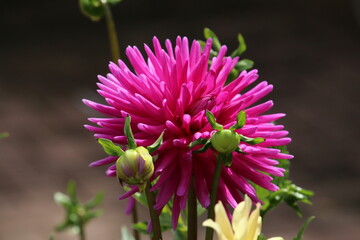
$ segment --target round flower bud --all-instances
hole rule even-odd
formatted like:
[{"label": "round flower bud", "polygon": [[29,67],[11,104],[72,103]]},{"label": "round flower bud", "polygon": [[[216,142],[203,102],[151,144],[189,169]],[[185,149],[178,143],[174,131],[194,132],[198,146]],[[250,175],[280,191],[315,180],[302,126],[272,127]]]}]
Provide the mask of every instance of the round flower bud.
[{"label": "round flower bud", "polygon": [[147,149],[143,147],[138,147],[134,149],[129,149],[124,152],[119,158],[116,163],[116,169],[117,177],[123,182],[132,185],[144,185],[150,178],[153,174],[154,168],[152,157],[149,153]]},{"label": "round flower bud", "polygon": [[240,135],[238,134],[234,131],[227,129],[223,130],[221,130],[217,132],[212,136],[210,140],[212,144],[213,147],[220,153],[229,154],[231,153],[237,149],[240,142]]}]

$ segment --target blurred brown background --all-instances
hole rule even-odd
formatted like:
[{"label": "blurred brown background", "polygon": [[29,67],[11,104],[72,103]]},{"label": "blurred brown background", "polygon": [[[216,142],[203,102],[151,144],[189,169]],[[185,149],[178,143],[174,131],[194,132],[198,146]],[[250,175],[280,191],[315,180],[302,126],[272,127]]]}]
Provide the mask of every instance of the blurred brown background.
[{"label": "blurred brown background", "polygon": [[[359,139],[360,13],[360,1],[336,0],[301,1],[231,0],[215,1],[195,0],[175,1],[125,0],[113,9],[118,29],[122,52],[128,44],[141,46],[143,42],[150,43],[153,35],[174,40],[177,35],[187,36],[191,39],[201,39],[203,27],[210,27],[231,50],[235,48],[237,32],[243,33],[249,47],[244,57],[253,59],[260,72],[260,80],[267,80],[276,86],[270,97],[275,100],[274,112],[287,112],[287,117],[282,120],[293,139],[288,149],[294,154],[291,175],[296,184],[316,191],[313,207],[303,206],[305,217],[316,215],[317,219],[309,226],[304,239],[350,240],[359,239],[360,231],[360,177]],[[120,225],[129,223],[123,212],[125,202],[116,199],[123,191],[114,179],[106,178],[104,174],[105,168],[87,168],[88,163],[105,156],[90,133],[82,127],[88,117],[95,113],[82,105],[81,98],[99,99],[95,93],[97,74],[106,74],[110,57],[105,22],[93,23],[81,15],[76,1],[43,1],[5,1],[0,6],[0,132],[7,131],[12,136],[0,141],[0,240],[32,240],[47,239],[54,226],[63,219],[63,210],[54,203],[52,198],[55,191],[65,191],[67,180],[72,179],[77,181],[80,197],[84,201],[101,189],[105,192],[104,216],[92,222],[87,229],[89,240],[108,239],[120,239]],[[300,219],[284,205],[269,215],[265,222],[264,230],[268,237],[281,235],[291,240],[305,219]],[[67,234],[61,234],[55,239],[77,239]]]}]

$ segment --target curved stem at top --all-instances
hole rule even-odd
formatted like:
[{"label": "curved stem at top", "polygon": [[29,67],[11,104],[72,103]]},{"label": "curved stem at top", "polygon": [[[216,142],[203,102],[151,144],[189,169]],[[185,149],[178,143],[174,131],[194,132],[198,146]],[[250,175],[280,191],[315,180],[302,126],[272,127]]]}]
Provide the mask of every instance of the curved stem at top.
[{"label": "curved stem at top", "polygon": [[120,51],[119,44],[118,40],[117,33],[114,20],[112,15],[110,7],[106,1],[102,1],[105,11],[105,16],[108,33],[110,45],[111,50],[112,60],[114,63],[117,63],[118,59],[120,59]]}]

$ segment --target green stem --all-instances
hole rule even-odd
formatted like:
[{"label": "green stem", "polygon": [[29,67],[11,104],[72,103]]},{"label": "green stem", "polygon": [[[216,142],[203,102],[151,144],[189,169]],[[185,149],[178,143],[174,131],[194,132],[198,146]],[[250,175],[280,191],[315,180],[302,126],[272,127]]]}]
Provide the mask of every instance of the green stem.
[{"label": "green stem", "polygon": [[146,185],[145,192],[148,204],[149,212],[150,212],[150,216],[152,223],[152,228],[154,236],[153,240],[162,240],[161,226],[160,225],[159,216],[157,212],[156,212],[154,208],[155,200],[154,194],[151,191],[150,193],[151,184],[150,180]]},{"label": "green stem", "polygon": [[[136,224],[138,221],[137,204],[136,202],[135,202],[132,213],[132,219],[134,224]],[[133,228],[133,232],[135,239],[136,240],[140,240],[140,236],[138,231],[134,229]]]},{"label": "green stem", "polygon": [[192,176],[190,184],[188,199],[188,224],[187,240],[197,240],[197,204],[196,195],[194,189],[194,177]]},{"label": "green stem", "polygon": [[[220,153],[218,153],[214,173],[211,191],[210,196],[210,204],[208,208],[208,219],[212,219],[213,220],[215,219],[215,215],[214,208],[216,202],[218,186],[220,178],[222,165],[223,163],[224,155]],[[212,240],[213,238],[213,229],[208,227],[206,230],[206,234],[205,239],[208,240]]]},{"label": "green stem", "polygon": [[113,62],[117,63],[118,59],[120,59],[120,53],[118,39],[115,24],[111,11],[111,10],[108,4],[103,2],[104,7],[105,11],[105,16],[108,33],[111,51],[112,59]]},{"label": "green stem", "polygon": [[85,240],[85,237],[84,224],[82,220],[82,218],[80,218],[79,229],[79,234],[80,240]]}]

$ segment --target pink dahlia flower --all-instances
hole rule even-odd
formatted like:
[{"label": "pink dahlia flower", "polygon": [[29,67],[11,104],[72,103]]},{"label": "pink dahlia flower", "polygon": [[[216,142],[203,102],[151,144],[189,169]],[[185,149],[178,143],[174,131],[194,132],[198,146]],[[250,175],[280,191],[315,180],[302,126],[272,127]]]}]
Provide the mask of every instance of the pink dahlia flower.
[{"label": "pink dahlia flower", "polygon": [[[87,129],[94,132],[96,138],[105,138],[119,144],[127,144],[123,131],[125,119],[128,113],[132,118],[131,124],[137,144],[141,146],[152,144],[165,128],[164,142],[158,151],[153,179],[159,177],[152,190],[158,190],[155,207],[160,211],[173,196],[173,226],[177,226],[177,221],[180,211],[185,209],[191,176],[194,176],[194,187],[197,198],[204,208],[210,204],[209,196],[216,159],[211,150],[201,153],[193,153],[188,144],[199,138],[210,138],[212,129],[205,115],[206,109],[212,112],[218,122],[227,128],[235,123],[237,114],[243,109],[246,113],[247,119],[245,125],[236,132],[251,138],[260,137],[266,140],[256,145],[251,145],[241,142],[240,147],[245,154],[233,152],[233,161],[231,167],[223,167],[218,188],[218,199],[234,208],[243,198],[241,194],[246,194],[255,202],[259,202],[255,190],[249,182],[254,183],[268,190],[275,191],[279,188],[271,182],[272,177],[263,173],[281,177],[284,170],[275,166],[279,163],[275,159],[291,159],[292,155],[282,154],[279,150],[270,147],[288,144],[291,140],[282,125],[276,125],[272,122],[282,117],[286,114],[263,114],[273,106],[273,102],[269,101],[256,105],[259,100],[271,92],[273,87],[264,80],[246,92],[240,92],[258,79],[257,70],[243,71],[232,83],[225,85],[227,77],[239,59],[225,56],[227,48],[223,45],[217,57],[212,58],[211,66],[208,66],[212,41],[208,40],[203,50],[198,42],[194,41],[189,49],[188,39],[177,37],[175,49],[167,39],[164,50],[156,37],[153,41],[154,52],[145,44],[147,59],[143,57],[137,47],[128,47],[125,52],[134,70],[129,69],[123,61],[119,60],[118,64],[110,63],[110,73],[105,77],[99,75],[98,93],[105,98],[108,105],[99,104],[88,100],[83,100],[86,105],[107,116],[106,118],[89,118],[89,121],[99,126],[85,125]],[[89,166],[112,164],[107,171],[108,176],[116,177],[115,157],[110,156],[92,163]],[[136,186],[120,198],[125,198],[139,190]]]}]

